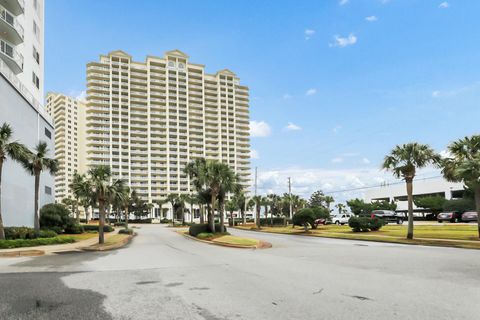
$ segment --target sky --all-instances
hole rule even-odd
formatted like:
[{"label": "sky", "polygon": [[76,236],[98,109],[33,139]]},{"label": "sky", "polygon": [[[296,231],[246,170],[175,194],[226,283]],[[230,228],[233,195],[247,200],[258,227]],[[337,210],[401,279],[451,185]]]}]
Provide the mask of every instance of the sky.
[{"label": "sky", "polygon": [[[208,73],[227,68],[235,72],[250,90],[252,173],[258,168],[258,194],[288,192],[287,177],[292,177],[292,192],[308,198],[313,191],[320,189],[330,194],[340,202],[353,197],[362,197],[364,190],[344,191],[396,181],[391,174],[380,170],[383,158],[395,145],[414,141],[428,144],[439,152],[444,152],[448,144],[458,138],[479,133],[480,101],[480,65],[479,60],[480,0],[362,0],[284,1],[277,0],[247,1],[208,0],[202,1],[46,0],[45,45],[45,89],[74,96],[83,96],[86,84],[86,64],[113,50],[122,49],[141,62],[148,55],[162,56],[167,50],[178,49],[189,54],[191,62],[205,64]],[[439,171],[428,169],[419,173],[419,178],[437,176]]]}]

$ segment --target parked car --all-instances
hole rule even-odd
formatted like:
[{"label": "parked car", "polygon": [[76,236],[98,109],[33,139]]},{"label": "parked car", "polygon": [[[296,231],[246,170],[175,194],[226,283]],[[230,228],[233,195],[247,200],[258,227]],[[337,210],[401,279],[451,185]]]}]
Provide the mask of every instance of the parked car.
[{"label": "parked car", "polygon": [[324,218],[319,218],[321,219],[316,219],[315,222],[316,225],[321,225],[319,224],[326,225],[328,222],[328,220]]},{"label": "parked car", "polygon": [[458,212],[443,212],[439,214],[438,213],[437,220],[439,223],[446,222],[458,223],[459,222],[462,220],[462,214]]},{"label": "parked car", "polygon": [[462,214],[461,219],[462,221],[467,222],[475,221],[476,222],[478,218],[478,213],[474,211],[469,211],[471,212],[466,212]]},{"label": "parked car", "polygon": [[403,224],[405,217],[404,215],[391,210],[375,210],[371,212],[371,218],[378,218],[383,220],[385,224],[390,223]]},{"label": "parked car", "polygon": [[331,222],[338,225],[343,225],[348,223],[348,220],[353,216],[350,214],[339,214],[341,215],[337,215],[331,216]]}]

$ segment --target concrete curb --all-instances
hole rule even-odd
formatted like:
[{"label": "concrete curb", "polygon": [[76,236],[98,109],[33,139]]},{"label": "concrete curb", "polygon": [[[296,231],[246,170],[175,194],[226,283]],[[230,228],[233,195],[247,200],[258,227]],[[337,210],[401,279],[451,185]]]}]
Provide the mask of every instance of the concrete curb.
[{"label": "concrete curb", "polygon": [[233,248],[246,249],[260,249],[271,248],[272,246],[270,243],[259,240],[259,244],[254,246],[248,246],[231,244],[218,242],[199,239],[188,234],[178,231],[176,231],[177,233],[182,235],[187,238],[197,241],[209,244],[214,245]]},{"label": "concrete curb", "polygon": [[124,239],[120,241],[110,245],[106,245],[98,248],[98,244],[95,244],[90,246],[79,248],[80,250],[85,251],[91,251],[89,252],[96,251],[108,251],[118,249],[130,243],[133,238],[138,234],[134,233],[133,235],[130,235]]},{"label": "concrete curb", "polygon": [[45,251],[41,250],[17,250],[19,251],[0,252],[0,258],[20,257],[41,256],[45,254]]}]

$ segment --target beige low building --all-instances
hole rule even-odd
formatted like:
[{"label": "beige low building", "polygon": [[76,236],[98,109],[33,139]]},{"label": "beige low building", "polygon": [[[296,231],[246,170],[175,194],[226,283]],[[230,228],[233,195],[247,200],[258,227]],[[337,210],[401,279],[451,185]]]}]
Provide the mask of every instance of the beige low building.
[{"label": "beige low building", "polygon": [[183,169],[188,162],[196,158],[215,159],[226,163],[240,176],[245,187],[249,186],[250,178],[249,103],[248,87],[241,85],[240,80],[234,73],[226,69],[213,74],[206,73],[204,65],[189,62],[189,56],[178,50],[173,50],[160,57],[148,56],[144,62],[133,61],[132,57],[123,51],[116,51],[100,56],[100,61],[87,64],[86,146],[86,165],[107,165],[111,167],[114,178],[123,179],[148,202],[163,199],[170,193],[193,193],[193,187]]}]

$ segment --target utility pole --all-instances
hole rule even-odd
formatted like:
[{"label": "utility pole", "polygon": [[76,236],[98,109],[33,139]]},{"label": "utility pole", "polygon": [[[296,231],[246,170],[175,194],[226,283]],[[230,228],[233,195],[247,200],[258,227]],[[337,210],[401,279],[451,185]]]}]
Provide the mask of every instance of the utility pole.
[{"label": "utility pole", "polygon": [[[255,167],[255,177],[254,192],[254,196],[258,195],[257,194],[257,167]],[[256,216],[257,209],[257,205],[255,201],[255,206],[254,221],[256,226],[258,222],[257,221],[257,214]]]},{"label": "utility pole", "polygon": [[288,177],[288,181],[289,197],[289,214],[291,220],[293,216],[292,215],[292,202],[291,185],[291,177]]}]

